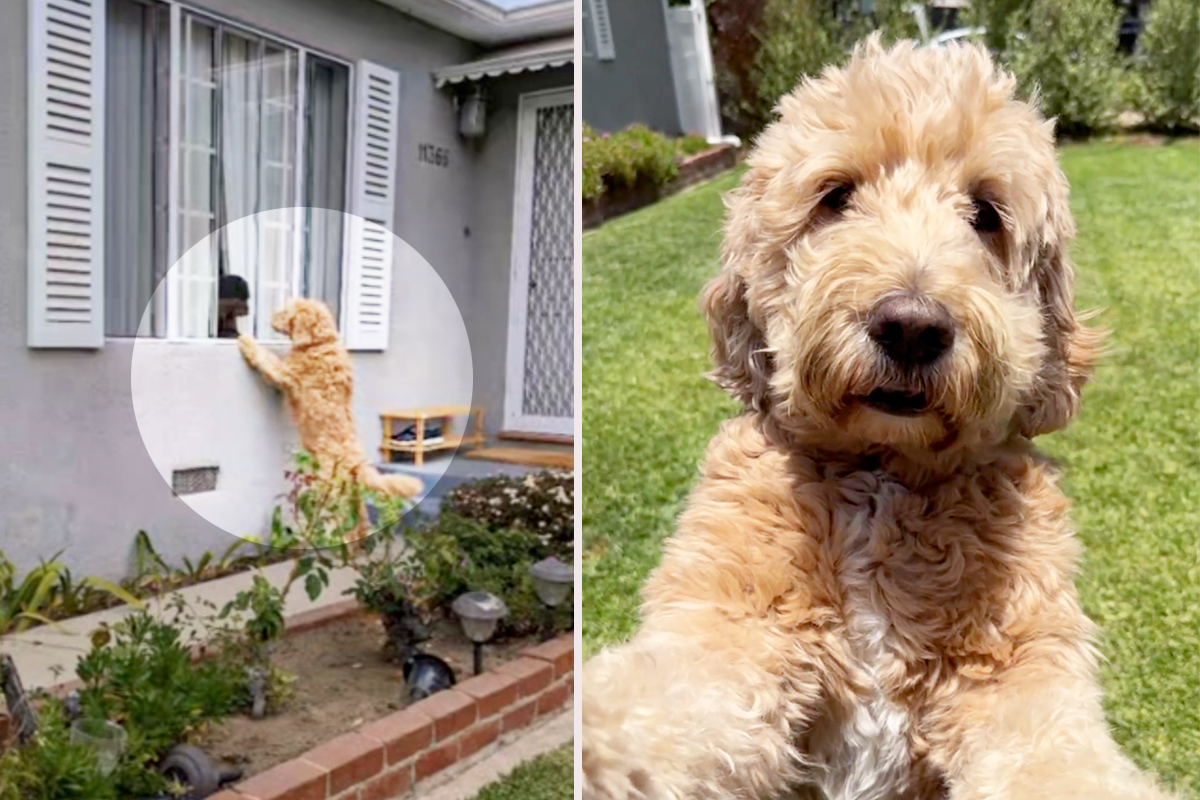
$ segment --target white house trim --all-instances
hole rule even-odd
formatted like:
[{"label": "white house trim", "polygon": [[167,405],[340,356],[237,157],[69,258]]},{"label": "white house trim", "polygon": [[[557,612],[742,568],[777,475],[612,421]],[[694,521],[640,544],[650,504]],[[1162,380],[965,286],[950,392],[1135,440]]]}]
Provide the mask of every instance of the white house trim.
[{"label": "white house trim", "polygon": [[536,142],[536,112],[539,107],[574,103],[574,88],[564,88],[521,94],[518,102],[517,145],[514,176],[513,231],[511,256],[510,291],[504,397],[504,429],[518,432],[572,435],[574,428],[574,415],[567,417],[530,416],[523,412],[524,398],[526,327],[528,306],[529,259],[531,238],[534,149]]},{"label": "white house trim", "polygon": [[435,70],[434,77],[436,87],[440,89],[448,84],[456,84],[466,81],[477,81],[484,77],[493,77],[562,66],[574,62],[574,40],[571,36],[537,42],[491,53],[488,57],[471,62]]}]

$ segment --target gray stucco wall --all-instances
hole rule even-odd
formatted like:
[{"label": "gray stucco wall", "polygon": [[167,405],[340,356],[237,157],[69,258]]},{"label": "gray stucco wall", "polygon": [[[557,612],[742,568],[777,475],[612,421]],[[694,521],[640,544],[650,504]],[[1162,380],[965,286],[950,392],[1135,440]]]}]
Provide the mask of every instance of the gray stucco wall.
[{"label": "gray stucco wall", "polygon": [[582,99],[584,120],[600,131],[616,131],[638,121],[671,137],[682,133],[673,81],[662,0],[607,0],[614,45],[615,59],[601,62],[596,57],[589,23],[584,25],[585,54],[582,60]]},{"label": "gray stucco wall", "polygon": [[[171,491],[145,447],[134,414],[131,390],[132,340],[109,340],[100,351],[35,351],[26,347],[26,3],[5,3],[0,10],[0,296],[0,438],[0,550],[25,567],[60,550],[73,570],[114,578],[126,573],[134,532],[144,527],[168,559],[230,545],[230,534],[206,521]],[[365,445],[373,449],[379,442],[378,410],[426,403],[465,401],[472,393],[472,376],[465,367],[463,337],[435,337],[427,316],[444,307],[445,287],[468,321],[476,361],[504,336],[507,301],[508,248],[484,251],[467,229],[482,231],[486,241],[498,241],[511,226],[511,176],[505,188],[489,185],[506,178],[500,149],[476,169],[476,155],[457,138],[455,112],[449,95],[433,88],[430,69],[471,59],[479,48],[368,0],[200,0],[205,9],[350,61],[364,58],[395,68],[403,74],[395,232],[414,249],[400,253],[392,287],[392,341],[387,353],[355,353],[358,427]],[[193,392],[197,402],[180,404],[165,392],[157,407],[157,431],[189,431],[172,445],[174,458],[186,463],[192,446],[197,464],[217,460],[232,494],[224,499],[267,512],[282,488],[282,475],[292,435],[280,398],[244,365],[231,342],[168,345],[154,356],[174,394]],[[449,148],[449,167],[435,167],[416,160],[419,142]],[[417,255],[430,262],[441,281],[417,278],[400,263]],[[502,395],[493,369],[475,387],[475,396]],[[498,277],[504,285],[498,296],[480,288]],[[228,446],[200,445],[205,430]],[[499,111],[494,130],[502,142],[504,111]],[[222,503],[220,489],[205,502]]]}]

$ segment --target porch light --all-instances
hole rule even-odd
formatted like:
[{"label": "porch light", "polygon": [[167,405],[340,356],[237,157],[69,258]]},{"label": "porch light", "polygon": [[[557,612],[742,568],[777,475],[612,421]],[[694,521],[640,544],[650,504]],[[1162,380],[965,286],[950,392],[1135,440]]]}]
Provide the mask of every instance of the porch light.
[{"label": "porch light", "polygon": [[505,604],[499,597],[487,592],[473,591],[459,596],[452,604],[452,611],[459,617],[464,633],[474,643],[474,674],[479,675],[482,671],[482,645],[494,635],[499,620],[508,614],[508,610]]},{"label": "porch light", "polygon": [[479,84],[475,84],[466,94],[460,96],[459,105],[459,134],[466,139],[477,139],[482,137],[486,130],[486,100],[483,89]]},{"label": "porch light", "polygon": [[554,635],[553,620],[554,609],[565,601],[575,580],[572,566],[565,564],[553,555],[536,563],[529,568],[529,572],[540,600],[546,607],[546,618],[544,626],[543,639],[549,639]]}]

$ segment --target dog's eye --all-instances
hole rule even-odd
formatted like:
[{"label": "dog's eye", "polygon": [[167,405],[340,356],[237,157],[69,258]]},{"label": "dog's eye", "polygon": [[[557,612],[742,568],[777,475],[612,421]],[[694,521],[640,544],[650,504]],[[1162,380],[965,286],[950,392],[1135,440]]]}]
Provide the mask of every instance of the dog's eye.
[{"label": "dog's eye", "polygon": [[821,199],[820,205],[823,209],[836,213],[842,213],[849,205],[851,196],[854,190],[853,184],[843,183],[828,189]]},{"label": "dog's eye", "polygon": [[984,233],[993,233],[999,231],[1002,226],[1002,219],[994,204],[989,201],[981,199],[974,199],[974,210],[972,225],[977,232]]}]

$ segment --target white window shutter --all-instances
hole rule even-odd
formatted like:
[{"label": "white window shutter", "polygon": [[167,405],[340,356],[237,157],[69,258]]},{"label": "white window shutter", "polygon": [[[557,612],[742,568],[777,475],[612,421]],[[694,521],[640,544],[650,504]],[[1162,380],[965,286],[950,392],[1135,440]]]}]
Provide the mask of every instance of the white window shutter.
[{"label": "white window shutter", "polygon": [[373,63],[360,61],[356,69],[356,88],[352,125],[353,136],[350,211],[353,215],[347,237],[343,334],[348,350],[381,350],[387,349],[390,329],[390,299],[393,252],[392,233],[395,205],[397,156],[398,108],[400,93],[400,77],[397,72]]},{"label": "white window shutter", "polygon": [[105,18],[106,0],[29,0],[28,75],[28,345],[37,348],[101,348],[104,342],[103,217]]},{"label": "white window shutter", "polygon": [[608,8],[607,0],[589,0],[592,24],[597,58],[602,61],[610,61],[615,59],[615,48]]}]

